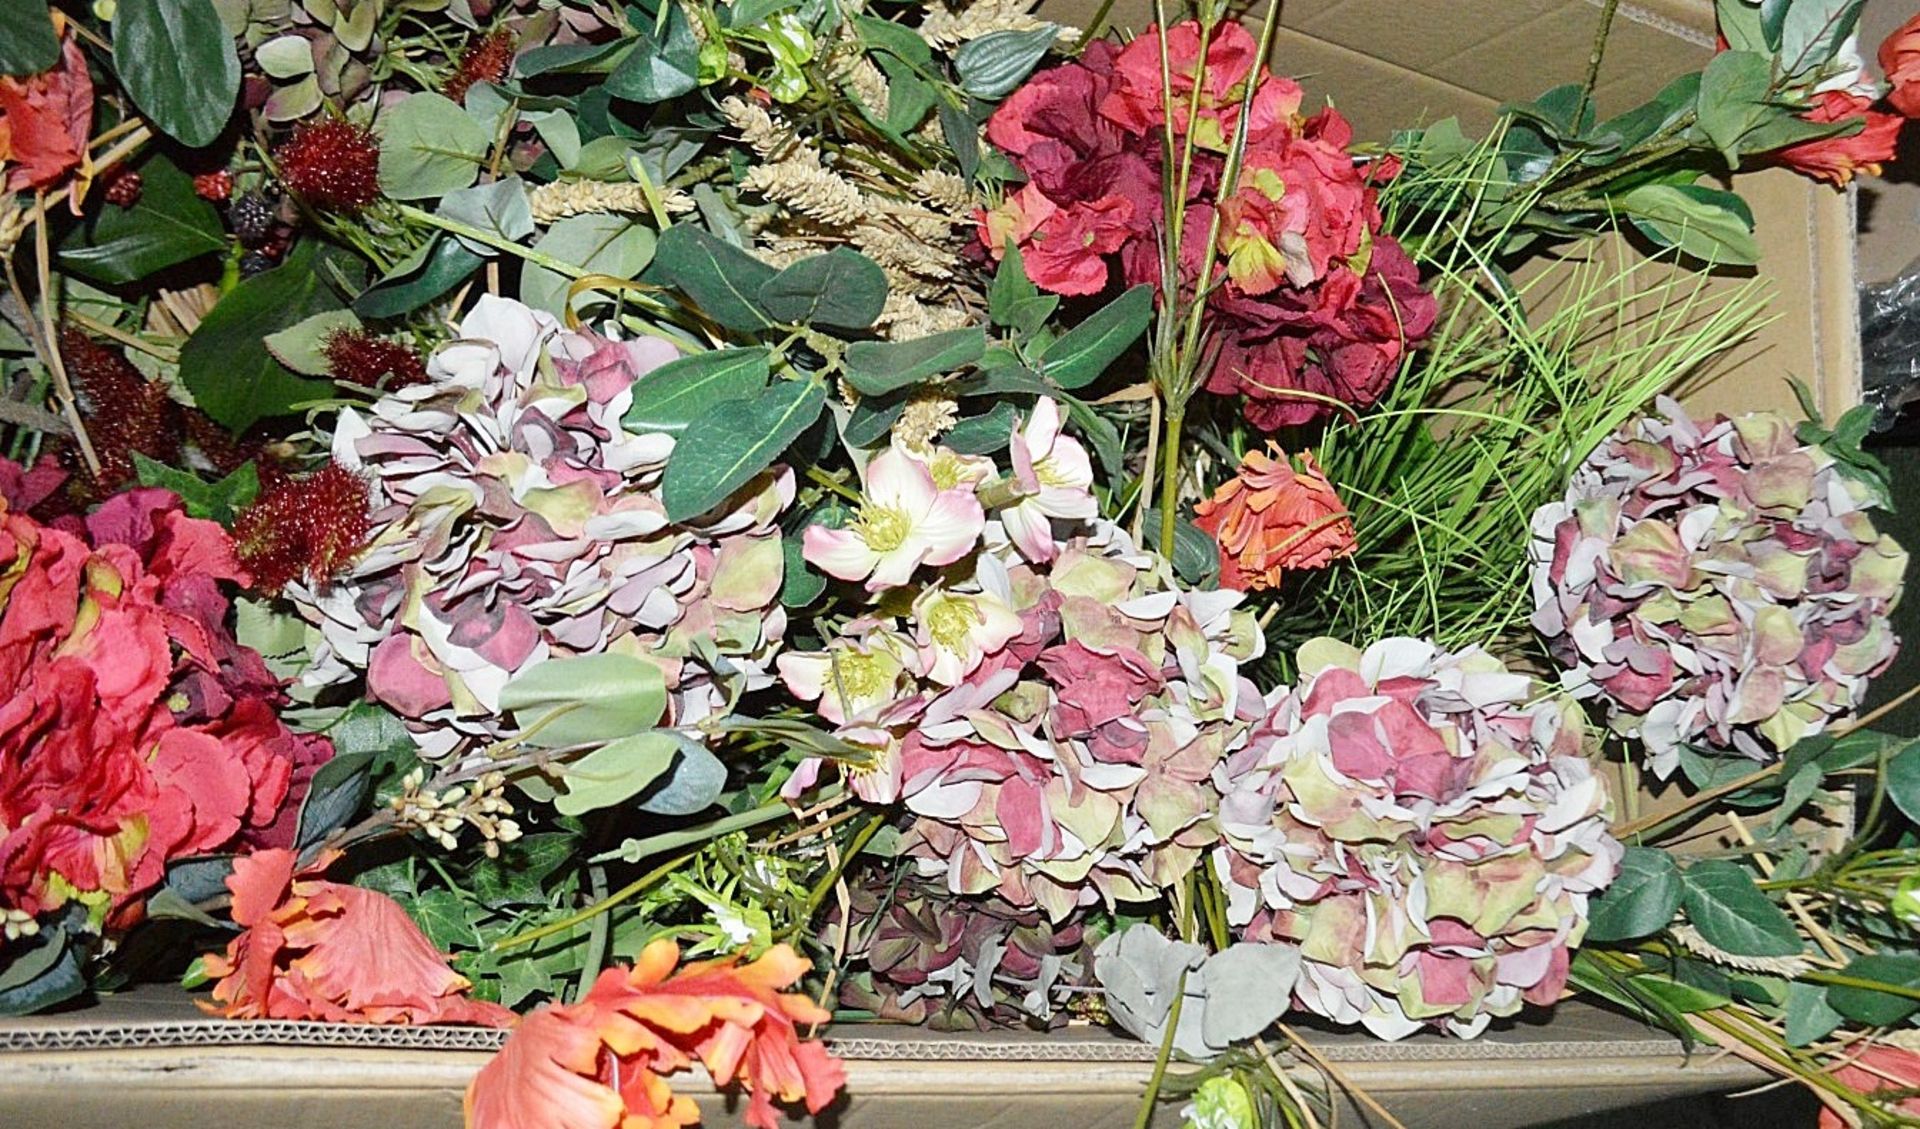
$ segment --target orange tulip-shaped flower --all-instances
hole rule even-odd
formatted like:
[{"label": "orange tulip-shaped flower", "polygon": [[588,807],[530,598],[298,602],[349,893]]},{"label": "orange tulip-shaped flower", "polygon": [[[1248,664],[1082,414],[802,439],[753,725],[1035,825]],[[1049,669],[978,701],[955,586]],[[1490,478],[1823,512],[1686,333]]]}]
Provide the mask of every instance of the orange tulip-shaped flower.
[{"label": "orange tulip-shaped flower", "polygon": [[785,944],[744,965],[732,958],[693,964],[676,972],[680,950],[670,939],[649,943],[631,968],[608,968],[578,1004],[543,1008],[527,1017],[498,1056],[476,1076],[465,1097],[468,1129],[680,1129],[699,1120],[692,1099],[673,1093],[665,1078],[699,1060],[718,1085],[740,1084],[750,1092],[745,1122],[761,1129],[778,1129],[774,1102],[801,1102],[814,1114],[827,1105],[844,1083],[844,1069],[818,1042],[801,1042],[797,1024],[825,1022],[829,1014],[802,995],[783,992],[805,973],[809,964]]},{"label": "orange tulip-shaped flower", "polygon": [[1219,547],[1222,585],[1239,591],[1277,588],[1286,571],[1319,569],[1354,552],[1356,533],[1346,508],[1310,454],[1302,454],[1298,470],[1281,449],[1269,442],[1267,451],[1249,451],[1237,473],[1196,508],[1196,525],[1213,536]]},{"label": "orange tulip-shaped flower", "polygon": [[275,848],[237,859],[227,885],[232,894],[232,916],[245,930],[230,942],[225,953],[205,957],[206,972],[217,979],[209,1011],[239,1019],[311,1020],[387,1024],[468,1024],[506,1027],[515,1017],[508,1009],[465,996],[471,982],[454,971],[398,903],[382,893],[313,877],[334,858],[325,855],[314,865],[297,871],[292,851]]}]

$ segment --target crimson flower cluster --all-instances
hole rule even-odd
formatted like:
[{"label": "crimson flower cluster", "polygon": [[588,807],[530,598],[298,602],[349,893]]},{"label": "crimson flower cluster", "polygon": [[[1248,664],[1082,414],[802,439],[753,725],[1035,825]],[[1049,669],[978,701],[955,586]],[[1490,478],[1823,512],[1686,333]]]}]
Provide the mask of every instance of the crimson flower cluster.
[{"label": "crimson flower cluster", "polygon": [[[1161,282],[1159,231],[1168,220],[1163,199],[1169,102],[1173,106],[1171,132],[1193,154],[1181,224],[1180,279],[1193,287],[1209,257],[1216,260],[1208,313],[1220,350],[1206,381],[1211,392],[1241,396],[1246,417],[1263,430],[1307,422],[1343,403],[1364,408],[1379,400],[1408,349],[1429,335],[1437,304],[1420,286],[1416,267],[1398,243],[1383,232],[1376,188],[1399,170],[1391,159],[1362,163],[1350,151],[1351,125],[1332,107],[1305,117],[1300,86],[1261,67],[1254,38],[1239,24],[1224,23],[1209,33],[1190,20],[1165,33],[1172,92],[1165,90],[1160,31],[1154,28],[1125,46],[1093,42],[1075,62],[1040,73],[1007,100],[988,122],[987,134],[1029,181],[980,218],[982,240],[995,258],[1015,244],[1034,283],[1065,296],[1098,293],[1118,277],[1128,284]],[[1226,158],[1243,112],[1249,114],[1244,164],[1231,193],[1221,197]]]}]

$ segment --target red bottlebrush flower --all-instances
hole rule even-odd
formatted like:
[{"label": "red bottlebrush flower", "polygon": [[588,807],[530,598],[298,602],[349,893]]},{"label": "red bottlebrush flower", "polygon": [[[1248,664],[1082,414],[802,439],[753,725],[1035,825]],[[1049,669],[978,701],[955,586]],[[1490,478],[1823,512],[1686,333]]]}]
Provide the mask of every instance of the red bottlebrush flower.
[{"label": "red bottlebrush flower", "polygon": [[138,172],[124,166],[116,166],[105,174],[102,178],[106,186],[104,195],[107,202],[122,208],[130,208],[137,204],[143,191],[143,179]]},{"label": "red bottlebrush flower", "polygon": [[[178,406],[169,399],[164,388],[148,380],[119,352],[101,345],[83,333],[71,328],[62,330],[59,343],[63,364],[80,397],[83,419],[101,469],[94,475],[77,474],[68,487],[83,506],[106,496],[135,478],[133,456],[137,453],[161,462],[173,462],[179,451]],[[63,459],[76,471],[84,468],[77,446],[63,452]]]},{"label": "red bottlebrush flower", "polygon": [[302,578],[317,583],[333,578],[364,548],[371,525],[367,481],[339,463],[332,463],[305,478],[281,480],[268,488],[235,522],[233,533],[237,555],[260,591],[274,592]]},{"label": "red bottlebrush flower", "polygon": [[442,90],[446,97],[463,104],[468,91],[474,84],[496,82],[505,77],[514,57],[515,41],[512,32],[502,28],[483,35],[470,36]]},{"label": "red bottlebrush flower", "polygon": [[328,364],[328,372],[334,379],[368,388],[377,388],[385,377],[387,387],[392,388],[425,382],[427,375],[424,363],[416,352],[396,340],[379,337],[364,332],[343,330],[330,335],[323,344],[323,352]]},{"label": "red bottlebrush flower", "polygon": [[301,124],[274,155],[283,181],[303,201],[317,210],[345,213],[360,212],[379,198],[379,143],[370,129],[335,118]]},{"label": "red bottlebrush flower", "polygon": [[198,174],[193,179],[194,188],[197,195],[212,202],[223,203],[230,199],[234,186],[234,179],[231,172],[225,168],[219,170]]}]

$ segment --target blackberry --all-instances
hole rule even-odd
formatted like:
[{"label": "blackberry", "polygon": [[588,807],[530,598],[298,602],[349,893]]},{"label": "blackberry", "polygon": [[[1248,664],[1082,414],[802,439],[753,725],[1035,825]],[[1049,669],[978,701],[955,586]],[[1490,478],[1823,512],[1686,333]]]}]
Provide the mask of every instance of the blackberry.
[{"label": "blackberry", "polygon": [[258,193],[248,193],[234,202],[229,209],[229,221],[233,231],[244,247],[259,247],[268,241],[272,234],[277,219],[276,208]]},{"label": "blackberry", "polygon": [[272,269],[277,265],[274,259],[259,251],[249,251],[241,259],[239,263],[239,272],[242,279],[251,278]]}]

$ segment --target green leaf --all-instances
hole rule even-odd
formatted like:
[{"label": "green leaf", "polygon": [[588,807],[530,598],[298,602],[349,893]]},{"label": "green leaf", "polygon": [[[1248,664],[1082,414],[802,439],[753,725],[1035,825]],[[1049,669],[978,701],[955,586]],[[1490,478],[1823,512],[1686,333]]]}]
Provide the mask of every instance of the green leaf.
[{"label": "green leaf", "polygon": [[167,864],[165,886],[190,903],[203,901],[229,892],[225,882],[233,871],[233,855],[210,855],[174,859]]},{"label": "green leaf", "polygon": [[582,73],[604,71],[610,58],[630,45],[630,41],[615,39],[601,44],[557,44],[534,47],[520,53],[514,60],[513,71],[518,77],[529,78],[548,73]]},{"label": "green leaf", "polygon": [[681,737],[679,754],[670,773],[650,788],[642,797],[638,806],[643,811],[657,815],[676,816],[692,815],[708,807],[718,799],[725,789],[726,773],[724,765],[703,745]]},{"label": "green leaf", "polygon": [[240,512],[252,503],[259,493],[258,471],[251,460],[218,481],[209,483],[188,472],[167,466],[136,452],[132,455],[140,485],[168,489],[180,497],[190,517],[213,520],[229,527]]},{"label": "green leaf", "polygon": [[1908,819],[1920,825],[1920,742],[1912,742],[1888,760],[1886,768],[1885,785],[1889,797]]},{"label": "green leaf", "polygon": [[653,431],[679,433],[715,404],[753,398],[765,390],[771,373],[769,352],[763,347],[748,347],[708,351],[678,358],[642,376],[633,387],[633,402],[623,420],[627,430],[637,433]]},{"label": "green leaf", "polygon": [[680,748],[682,739],[674,732],[657,730],[637,734],[608,743],[567,765],[563,770],[565,789],[555,800],[556,810],[567,815],[577,815],[621,804],[637,795],[669,768]]},{"label": "green leaf", "polygon": [[1014,405],[1002,400],[984,414],[959,421],[940,439],[943,444],[962,454],[983,456],[1008,446],[1018,413]]},{"label": "green leaf", "polygon": [[[1920,1009],[1920,999],[1868,988],[1829,985],[1826,994],[1828,1005],[1849,1019],[1871,1026],[1890,1026],[1903,1021]],[[1841,974],[1850,979],[1909,989],[1920,989],[1920,954],[1876,954],[1856,958]]]},{"label": "green leaf", "polygon": [[1593,107],[1590,99],[1585,99],[1579,84],[1567,83],[1550,89],[1531,102],[1510,103],[1502,107],[1502,112],[1535,123],[1551,140],[1564,141],[1582,137],[1593,125]]},{"label": "green leaf", "polygon": [[1772,59],[1767,55],[1749,51],[1732,50],[1714,55],[1703,72],[1696,104],[1697,128],[1704,137],[1722,152],[1730,167],[1737,166],[1742,140],[1767,118],[1788,113],[1769,102],[1772,74]]},{"label": "green leaf", "polygon": [[1865,0],[1793,0],[1778,6],[1778,53],[1785,75],[1792,77],[1823,66],[1833,59],[1837,50],[1855,33]]},{"label": "green leaf", "polygon": [[1744,201],[1734,193],[1705,187],[1646,184],[1632,190],[1620,199],[1620,205],[1647,237],[1664,246],[1673,246],[1701,260],[1726,265],[1750,265],[1758,260],[1759,248],[1753,232],[1753,215]]},{"label": "green leaf", "polygon": [[1689,72],[1673,80],[1650,101],[1598,125],[1587,140],[1593,147],[1581,156],[1584,162],[1595,164],[1608,163],[1622,150],[1629,149],[1677,123],[1685,114],[1693,110],[1698,97],[1700,73]]},{"label": "green leaf", "polygon": [[898,342],[862,341],[851,344],[846,353],[844,376],[854,388],[865,395],[880,395],[923,382],[932,377],[954,371],[977,361],[985,352],[986,338],[983,328],[973,326],[934,334],[920,338]]},{"label": "green leaf", "polygon": [[194,192],[191,179],[165,156],[157,154],[138,166],[144,185],[139,199],[130,209],[108,204],[64,241],[59,256],[59,266],[99,283],[120,284],[138,281],[159,270],[225,249],[227,239],[217,210]]},{"label": "green leaf", "polygon": [[854,448],[872,447],[884,439],[892,426],[902,414],[908,397],[905,392],[885,397],[864,397],[850,410],[841,426],[841,434],[844,441]]},{"label": "green leaf", "polygon": [[432,240],[403,261],[354,301],[352,308],[361,317],[376,319],[399,317],[415,310],[451,290],[483,264],[484,260],[454,238],[442,236]]},{"label": "green leaf", "polygon": [[388,107],[375,122],[381,137],[379,169],[381,188],[394,199],[407,200],[438,197],[473,184],[492,141],[486,129],[451,100],[435,92],[417,92]]},{"label": "green leaf", "polygon": [[372,791],[371,769],[375,756],[371,751],[338,752],[315,772],[298,816],[295,849],[302,852],[322,842],[332,832],[344,826],[360,813]]},{"label": "green leaf", "polygon": [[[1191,587],[1216,588],[1220,563],[1219,545],[1213,538],[1176,511],[1172,563],[1177,576]],[[1157,544],[1161,518],[1157,508],[1147,508],[1143,520],[1143,529],[1147,531],[1149,543]]]},{"label": "green leaf", "polygon": [[908,65],[890,55],[882,54],[874,58],[888,80],[888,97],[883,125],[896,134],[905,135],[915,130],[938,101],[937,91]]},{"label": "green leaf", "polygon": [[1802,982],[1795,982],[1788,985],[1783,1018],[1787,1045],[1793,1047],[1805,1047],[1826,1038],[1844,1022],[1845,1017],[1831,1007],[1827,1000],[1827,991],[1823,986]]},{"label": "green leaf", "polygon": [[616,98],[643,103],[658,103],[690,92],[699,86],[699,48],[685,13],[678,4],[669,4],[664,27],[656,34],[651,26],[643,29],[635,46],[614,69],[606,81],[606,87]]},{"label": "green leaf", "polygon": [[725,328],[749,332],[765,328],[769,323],[755,296],[762,286],[779,272],[745,251],[689,224],[676,224],[660,235],[653,263],[646,273],[649,280],[670,285],[681,291],[704,314]]},{"label": "green leaf", "polygon": [[978,171],[982,158],[978,125],[960,109],[943,102],[938,105],[937,114],[945,142],[954,154],[957,165],[966,179],[972,180]]},{"label": "green leaf", "polygon": [[80,950],[64,926],[52,927],[43,926],[38,936],[9,944],[4,952],[9,961],[0,971],[0,1016],[22,1015],[46,1009],[80,995],[87,987]]},{"label": "green leaf", "polygon": [[501,848],[500,857],[480,860],[471,871],[473,896],[484,905],[545,904],[548,896],[543,884],[547,878],[574,857],[579,845],[578,837],[567,833],[545,832],[527,835]]},{"label": "green leaf", "polygon": [[546,660],[531,667],[508,683],[500,693],[500,709],[514,714],[529,746],[551,748],[618,739],[651,729],[665,712],[665,676],[659,665],[634,655],[604,653]]},{"label": "green leaf", "polygon": [[325,342],[337,332],[361,330],[362,324],[358,317],[349,309],[333,309],[323,311],[263,339],[269,352],[286,367],[305,376],[325,376],[331,369],[324,352]]},{"label": "green leaf", "polygon": [[201,410],[236,434],[262,418],[286,414],[298,404],[330,395],[333,388],[324,382],[301,378],[279,362],[263,342],[267,336],[338,304],[317,270],[315,242],[302,240],[281,266],[241,282],[210,310],[181,349],[179,376]]},{"label": "green leaf", "polygon": [[[494,182],[456,190],[444,196],[435,214],[467,225],[509,241],[517,241],[534,234],[535,226],[526,189],[519,177],[510,176]],[[492,257],[500,253],[495,246],[456,235],[474,252],[484,257]]]},{"label": "green leaf", "polygon": [[114,70],[140,110],[162,131],[188,147],[206,146],[221,134],[233,112],[239,90],[240,68],[234,45],[210,0],[120,0],[112,25]]},{"label": "green leaf", "polygon": [[805,560],[802,533],[796,532],[783,537],[783,575],[780,599],[783,606],[790,608],[804,608],[810,606],[825,589],[826,579],[811,568]]},{"label": "green leaf", "polygon": [[1693,864],[1685,871],[1683,903],[1689,920],[1709,943],[1728,953],[1741,956],[1773,957],[1798,955],[1803,948],[1799,934],[1784,912],[1757,888],[1749,871],[1735,862],[1721,860],[1709,860]]},{"label": "green leaf", "polygon": [[692,421],[681,436],[667,464],[662,485],[662,495],[669,521],[682,522],[711,510],[774,461],[822,413],[827,395],[823,384],[815,379],[781,381],[754,398],[718,403]]},{"label": "green leaf", "polygon": [[888,288],[885,272],[867,257],[845,246],[793,263],[761,284],[757,292],[758,306],[777,321],[791,324],[818,325],[854,331],[868,329],[883,310]]},{"label": "green leaf", "polygon": [[[621,279],[634,279],[643,271],[654,256],[656,239],[653,230],[622,216],[597,213],[561,218],[534,245],[534,249],[593,273]],[[558,273],[530,263],[522,267],[520,298],[529,305],[560,315],[572,280]],[[603,295],[581,294],[575,301],[576,308],[604,299]]]},{"label": "green leaf", "polygon": [[1751,52],[1769,56],[1776,48],[1777,37],[1770,42],[1760,6],[1749,0],[1715,0],[1716,20],[1720,34],[1727,39],[1731,50],[1738,52]]},{"label": "green leaf", "polygon": [[1055,24],[1043,24],[1030,30],[1006,30],[991,32],[964,43],[954,54],[953,60],[961,88],[974,97],[991,100],[1002,98],[1009,94],[1025,80],[1057,39],[1059,30]]},{"label": "green leaf", "polygon": [[1709,1010],[1730,1005],[1732,1001],[1727,996],[1660,976],[1645,974],[1630,977],[1634,989],[1658,1000],[1673,1010],[1685,1014]]},{"label": "green leaf", "polygon": [[341,714],[325,731],[337,754],[368,753],[378,760],[388,760],[402,754],[411,754],[415,747],[411,735],[404,722],[392,712],[370,702],[357,702]]},{"label": "green leaf", "polygon": [[1132,288],[1069,330],[1045,349],[1040,358],[1041,373],[1064,389],[1076,389],[1091,382],[1140,337],[1152,316],[1153,309],[1152,286],[1143,284]]},{"label": "green leaf", "polygon": [[185,920],[210,928],[231,928],[188,900],[170,887],[163,886],[147,897],[144,912],[148,919],[168,919]]},{"label": "green leaf", "polygon": [[854,23],[856,29],[869,46],[892,54],[923,69],[932,65],[932,51],[928,42],[915,31],[900,24],[878,17],[862,15],[855,18]]},{"label": "green leaf", "polygon": [[478,949],[483,942],[472,920],[474,908],[454,890],[435,887],[402,900],[402,904],[435,948],[445,952],[461,949]]},{"label": "green leaf", "polygon": [[53,28],[47,0],[10,0],[0,6],[0,75],[19,76],[36,74],[54,67],[59,61],[61,47]]},{"label": "green leaf", "polygon": [[1028,276],[1024,267],[1024,260],[1016,242],[1009,238],[1003,250],[1003,255],[988,289],[988,311],[990,319],[995,326],[1014,327],[1013,314],[1020,303],[1041,297],[1041,292]]}]

